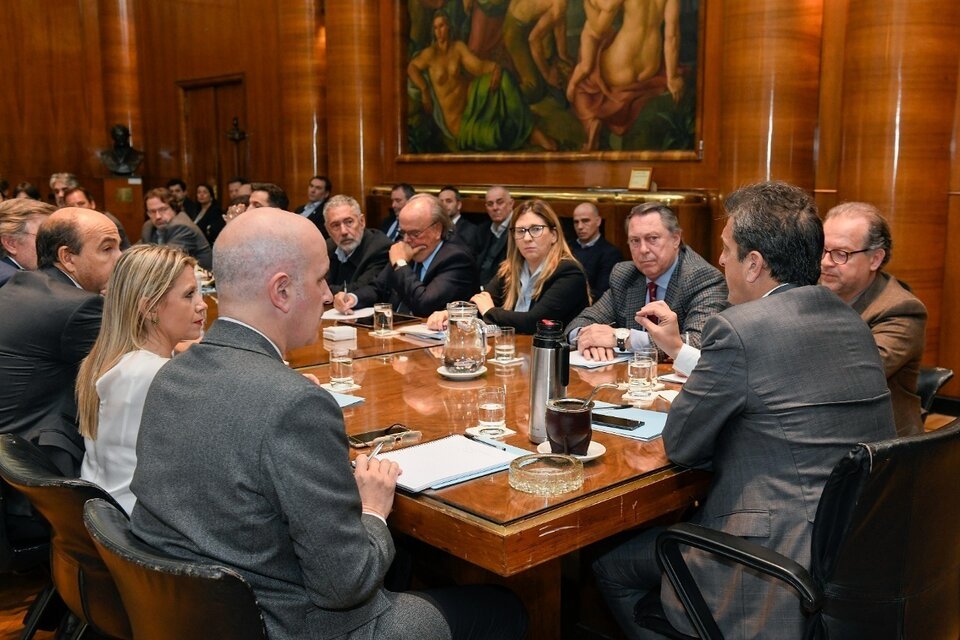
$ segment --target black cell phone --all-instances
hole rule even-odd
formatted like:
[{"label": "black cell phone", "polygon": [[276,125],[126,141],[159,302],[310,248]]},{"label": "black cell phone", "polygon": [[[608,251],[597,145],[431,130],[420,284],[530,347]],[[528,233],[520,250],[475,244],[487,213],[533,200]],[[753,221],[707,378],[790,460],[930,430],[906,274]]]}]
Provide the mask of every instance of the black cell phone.
[{"label": "black cell phone", "polygon": [[633,431],[645,424],[644,421],[630,419],[619,417],[593,414],[592,418],[592,422],[602,426],[615,428],[629,431]]},{"label": "black cell phone", "polygon": [[370,446],[376,440],[388,436],[394,436],[411,431],[408,427],[398,424],[394,424],[389,427],[378,429],[351,435],[348,434],[348,441],[351,446],[357,448],[362,448]]}]

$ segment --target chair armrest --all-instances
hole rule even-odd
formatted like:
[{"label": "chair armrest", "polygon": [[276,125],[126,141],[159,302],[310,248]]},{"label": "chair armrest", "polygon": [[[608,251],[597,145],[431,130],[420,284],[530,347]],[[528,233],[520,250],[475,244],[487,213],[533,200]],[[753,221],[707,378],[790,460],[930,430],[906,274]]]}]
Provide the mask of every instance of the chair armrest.
[{"label": "chair armrest", "polygon": [[677,593],[701,638],[719,638],[723,637],[680,551],[680,545],[692,547],[732,561],[778,579],[790,585],[799,593],[803,608],[808,614],[820,610],[823,595],[807,570],[798,563],[769,549],[730,534],[688,523],[681,523],[665,529],[657,538],[657,556],[661,566]]}]

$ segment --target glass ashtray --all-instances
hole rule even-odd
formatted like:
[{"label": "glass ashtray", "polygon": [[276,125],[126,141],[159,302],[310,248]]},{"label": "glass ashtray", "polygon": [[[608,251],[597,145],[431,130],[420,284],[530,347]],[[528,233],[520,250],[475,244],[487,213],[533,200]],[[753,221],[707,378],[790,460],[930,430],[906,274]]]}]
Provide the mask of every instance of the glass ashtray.
[{"label": "glass ashtray", "polygon": [[522,456],[512,461],[509,470],[509,483],[511,487],[523,492],[541,496],[555,496],[577,490],[583,486],[583,463],[570,455],[552,454],[534,454]]}]

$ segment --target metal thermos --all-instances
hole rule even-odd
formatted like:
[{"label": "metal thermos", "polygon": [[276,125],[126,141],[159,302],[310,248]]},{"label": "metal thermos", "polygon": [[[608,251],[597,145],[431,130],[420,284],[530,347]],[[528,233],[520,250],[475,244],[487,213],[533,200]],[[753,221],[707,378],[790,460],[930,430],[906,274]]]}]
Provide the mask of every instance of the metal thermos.
[{"label": "metal thermos", "polygon": [[563,337],[563,324],[557,321],[544,319],[538,322],[533,341],[531,378],[529,438],[531,442],[538,443],[544,442],[547,438],[545,417],[547,400],[564,397],[569,380],[569,348]]}]

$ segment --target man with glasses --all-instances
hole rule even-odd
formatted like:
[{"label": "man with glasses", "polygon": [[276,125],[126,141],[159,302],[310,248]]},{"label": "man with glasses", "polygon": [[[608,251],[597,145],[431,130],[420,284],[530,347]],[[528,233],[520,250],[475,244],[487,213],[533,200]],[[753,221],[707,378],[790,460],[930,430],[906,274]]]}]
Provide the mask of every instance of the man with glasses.
[{"label": "man with glasses", "polygon": [[376,302],[390,302],[398,312],[425,317],[435,311],[444,309],[447,303],[458,300],[467,300],[479,290],[476,265],[469,251],[460,243],[447,241],[451,231],[451,220],[444,212],[437,197],[430,194],[417,194],[410,199],[400,212],[398,218],[401,239],[390,247],[388,255],[389,263],[370,284],[347,293],[342,291],[335,296],[334,303],[337,310],[348,313],[351,308],[369,307]]},{"label": "man with glasses", "polygon": [[569,326],[569,338],[585,358],[593,360],[608,360],[614,357],[615,351],[634,350],[651,344],[650,338],[637,319],[637,311],[650,301],[661,300],[677,313],[679,324],[693,346],[699,346],[701,333],[706,320],[726,307],[727,290],[722,274],[683,242],[678,221],[670,207],[658,202],[649,202],[634,207],[628,215],[626,225],[632,261],[615,264],[610,277],[610,287],[597,302],[583,311]]},{"label": "man with glasses", "polygon": [[898,435],[912,435],[923,432],[917,386],[918,374],[924,347],[927,312],[922,302],[883,269],[892,256],[892,241],[889,226],[875,206],[866,203],[851,202],[836,206],[828,212],[824,224],[825,245],[821,265],[820,283],[833,291],[856,311],[870,327],[880,352],[892,398]]},{"label": "man with glasses", "polygon": [[196,259],[202,268],[209,270],[212,268],[212,253],[210,245],[203,233],[187,214],[179,210],[179,205],[172,193],[167,188],[155,188],[147,192],[144,199],[148,219],[143,225],[140,243],[167,244],[178,247]]},{"label": "man with glasses", "polygon": [[329,274],[327,278],[332,292],[350,291],[371,283],[387,264],[391,243],[380,230],[365,228],[365,220],[357,200],[345,195],[336,195],[329,199],[322,213],[329,236],[326,242],[328,253],[331,257]]}]

